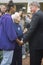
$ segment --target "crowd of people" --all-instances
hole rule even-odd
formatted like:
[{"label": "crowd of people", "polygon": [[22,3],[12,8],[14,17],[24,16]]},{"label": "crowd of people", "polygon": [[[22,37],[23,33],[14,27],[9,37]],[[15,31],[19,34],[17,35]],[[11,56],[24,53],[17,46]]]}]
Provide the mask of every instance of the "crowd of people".
[{"label": "crowd of people", "polygon": [[[26,47],[29,55],[29,51],[28,48],[27,48],[26,43],[27,43],[28,46],[28,43],[26,42],[25,44],[23,43],[23,37],[25,33],[27,32],[27,29],[29,29],[30,26],[31,16],[29,15],[30,13],[29,14],[26,14],[25,9],[22,8],[22,9],[19,10],[18,12],[15,10],[15,5],[14,4],[13,1],[9,1],[9,3],[7,5],[0,5],[0,21],[2,20],[3,22],[2,22],[3,24],[2,26],[3,26],[3,28],[4,28],[3,30],[1,30],[2,32],[0,34],[1,35],[1,41],[0,42],[1,44],[0,44],[0,48],[2,51],[3,52],[3,58],[1,63],[1,65],[22,65],[22,57],[23,59],[26,58]],[[6,29],[6,32],[4,32],[4,29]],[[3,42],[4,42],[4,45],[3,45]],[[0,24],[1,24],[1,21]],[[4,36],[3,36],[4,33]],[[10,60],[9,60],[10,57]],[[7,22],[7,21],[9,21]],[[6,32],[8,32],[6,33]],[[6,42],[8,42],[6,43]],[[11,62],[11,61],[13,61]],[[2,28],[1,28],[2,29]],[[8,38],[8,39],[7,39]],[[8,44],[7,44],[8,43]],[[7,56],[7,57],[6,56]]]},{"label": "crowd of people", "polygon": [[0,65],[22,65],[22,57],[24,59],[26,56],[26,51],[28,55],[30,52],[30,65],[41,65],[41,60],[43,56],[43,13],[40,9],[40,4],[38,2],[34,2],[30,3],[30,10],[31,12],[30,13],[26,13],[24,9],[23,8],[18,11],[18,13],[15,9],[15,6],[12,0],[10,1],[9,2],[7,5],[0,5],[0,52],[2,49],[3,54],[3,57]]}]

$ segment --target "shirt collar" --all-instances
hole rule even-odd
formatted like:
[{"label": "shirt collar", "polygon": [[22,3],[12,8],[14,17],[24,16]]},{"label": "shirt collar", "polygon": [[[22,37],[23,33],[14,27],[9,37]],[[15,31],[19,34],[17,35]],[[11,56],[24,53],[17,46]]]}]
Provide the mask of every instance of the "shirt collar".
[{"label": "shirt collar", "polygon": [[36,13],[40,10],[39,7],[36,11]]}]

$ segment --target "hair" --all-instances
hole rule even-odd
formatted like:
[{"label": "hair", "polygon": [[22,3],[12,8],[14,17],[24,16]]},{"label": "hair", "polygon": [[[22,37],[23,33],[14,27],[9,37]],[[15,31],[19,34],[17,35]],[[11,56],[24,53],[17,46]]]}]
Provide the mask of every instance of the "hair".
[{"label": "hair", "polygon": [[0,7],[0,11],[1,13],[1,9]]},{"label": "hair", "polygon": [[30,6],[38,6],[36,7],[40,8],[40,4],[36,1],[34,1],[30,3]]},{"label": "hair", "polygon": [[0,5],[0,9],[3,9],[1,8],[6,7],[5,3],[4,5]]},{"label": "hair", "polygon": [[16,13],[11,16],[13,20],[17,18],[17,16],[20,16],[18,12],[14,12]]},{"label": "hair", "polygon": [[8,4],[7,5],[7,11],[10,11],[10,8],[15,6],[14,5],[14,4],[12,0],[10,0]]}]

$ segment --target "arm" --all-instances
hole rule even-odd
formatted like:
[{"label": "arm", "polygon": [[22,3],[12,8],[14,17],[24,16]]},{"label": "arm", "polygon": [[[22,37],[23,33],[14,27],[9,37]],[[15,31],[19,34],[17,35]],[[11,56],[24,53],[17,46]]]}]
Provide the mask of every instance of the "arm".
[{"label": "arm", "polygon": [[22,40],[21,41],[18,39],[16,39],[16,41],[18,44],[19,45],[23,45],[24,44]]},{"label": "arm", "polygon": [[13,22],[11,18],[7,18],[6,23],[5,30],[6,28],[6,33],[8,38],[11,42],[15,40],[19,45],[22,45],[23,44],[23,40],[22,43],[18,38],[16,34],[15,30],[13,26]]},{"label": "arm", "polygon": [[24,37],[24,41],[30,39],[32,35],[33,35],[36,30],[39,20],[39,16],[38,15],[34,15],[31,21],[30,28],[28,32]]},{"label": "arm", "polygon": [[7,17],[5,27],[6,34],[9,40],[12,41],[16,40],[17,38],[17,36],[13,26],[13,22],[11,18],[9,17]]}]

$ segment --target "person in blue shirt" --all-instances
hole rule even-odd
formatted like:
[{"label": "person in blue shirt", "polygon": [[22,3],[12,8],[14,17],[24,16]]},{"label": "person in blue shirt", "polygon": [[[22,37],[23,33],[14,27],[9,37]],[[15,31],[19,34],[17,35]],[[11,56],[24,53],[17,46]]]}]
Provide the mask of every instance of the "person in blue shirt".
[{"label": "person in blue shirt", "polygon": [[[23,32],[21,26],[19,25],[21,17],[20,19],[20,16],[18,12],[14,12],[16,13],[12,15],[13,23],[14,21],[14,27],[18,38],[20,41],[23,37]],[[12,64],[10,65],[22,65],[22,46],[17,44],[16,43],[16,48],[15,48],[13,57]]]},{"label": "person in blue shirt", "polygon": [[14,4],[12,3],[9,7],[8,5],[8,9],[6,14],[2,15],[1,19],[0,20],[0,25],[1,23],[0,28],[0,50],[3,50],[3,58],[0,65],[10,65],[12,61],[13,54],[16,44],[17,41],[17,44],[22,45],[23,43],[23,41],[20,41],[18,38],[13,25],[14,25],[13,22],[13,21],[10,14],[12,14],[14,11],[13,7],[14,9]]}]

